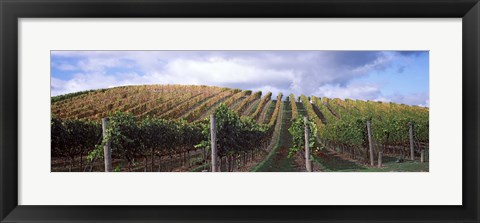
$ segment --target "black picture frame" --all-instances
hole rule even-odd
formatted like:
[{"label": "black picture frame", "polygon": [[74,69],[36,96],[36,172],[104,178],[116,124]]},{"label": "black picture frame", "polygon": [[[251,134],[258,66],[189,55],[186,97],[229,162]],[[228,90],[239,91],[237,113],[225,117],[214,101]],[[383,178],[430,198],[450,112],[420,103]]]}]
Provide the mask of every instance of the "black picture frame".
[{"label": "black picture frame", "polygon": [[[117,1],[101,0],[0,0],[1,71],[0,80],[0,203],[0,222],[188,222],[366,222],[479,222],[479,169],[480,158],[478,150],[479,107],[478,98],[479,93],[480,25],[480,6],[477,0],[284,0],[121,0]],[[275,18],[280,17],[316,17],[427,18],[462,18],[463,70],[462,78],[463,152],[463,206],[457,206],[40,206],[26,206],[18,205],[18,164],[17,160],[18,134],[18,18],[73,18],[75,17],[101,18],[166,17],[210,17],[214,18],[243,17]]]}]

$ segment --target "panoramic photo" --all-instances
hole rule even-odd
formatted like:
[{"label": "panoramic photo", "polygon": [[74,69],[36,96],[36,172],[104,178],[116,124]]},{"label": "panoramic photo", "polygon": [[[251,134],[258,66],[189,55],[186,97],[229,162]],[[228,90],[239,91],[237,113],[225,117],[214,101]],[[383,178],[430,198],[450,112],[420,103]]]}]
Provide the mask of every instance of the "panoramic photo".
[{"label": "panoramic photo", "polygon": [[429,172],[429,51],[287,51],[277,50],[227,51],[51,51],[51,172]]}]

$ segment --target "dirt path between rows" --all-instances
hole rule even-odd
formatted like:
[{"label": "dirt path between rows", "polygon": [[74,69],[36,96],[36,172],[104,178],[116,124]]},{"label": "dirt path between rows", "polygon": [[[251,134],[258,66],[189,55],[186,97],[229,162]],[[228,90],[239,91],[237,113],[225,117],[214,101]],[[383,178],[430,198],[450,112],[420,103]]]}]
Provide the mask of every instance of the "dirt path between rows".
[{"label": "dirt path between rows", "polygon": [[304,171],[303,165],[300,159],[297,158],[296,155],[290,158],[288,157],[289,149],[292,145],[292,135],[288,132],[288,128],[290,128],[292,114],[291,107],[289,103],[285,103],[285,112],[282,118],[282,126],[280,134],[280,140],[279,147],[277,151],[272,158],[273,162],[263,171],[268,172],[300,172]]}]

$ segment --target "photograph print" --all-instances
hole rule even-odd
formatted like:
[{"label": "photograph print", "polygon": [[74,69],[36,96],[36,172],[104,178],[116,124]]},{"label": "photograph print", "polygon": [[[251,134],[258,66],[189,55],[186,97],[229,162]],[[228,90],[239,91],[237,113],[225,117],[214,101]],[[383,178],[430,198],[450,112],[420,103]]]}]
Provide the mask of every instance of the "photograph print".
[{"label": "photograph print", "polygon": [[227,51],[208,50],[197,51],[51,51],[51,172],[429,172],[429,51],[302,51],[263,50]]}]

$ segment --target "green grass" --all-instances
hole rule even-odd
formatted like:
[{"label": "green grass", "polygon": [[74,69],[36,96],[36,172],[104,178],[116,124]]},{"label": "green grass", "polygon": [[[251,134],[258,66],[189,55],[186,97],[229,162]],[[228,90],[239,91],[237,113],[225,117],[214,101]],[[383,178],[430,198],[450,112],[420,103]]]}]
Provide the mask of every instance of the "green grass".
[{"label": "green grass", "polygon": [[356,169],[346,170],[346,172],[429,172],[429,163],[427,162],[422,163],[416,160],[417,161],[415,161],[408,160],[401,163],[394,163],[396,162],[388,163],[384,163],[383,167],[382,168],[374,167],[370,167],[363,169]]},{"label": "green grass", "polygon": [[209,164],[206,164],[202,165],[190,170],[190,172],[202,172],[204,169],[209,170]]},{"label": "green grass", "polygon": [[387,156],[383,157],[383,165],[380,169],[376,166],[372,166],[360,164],[347,160],[340,158],[342,157],[335,156],[334,152],[324,150],[322,155],[317,155],[313,156],[314,165],[319,165],[323,171],[328,172],[429,172],[429,162],[422,163],[417,160],[413,161],[409,160],[405,160],[400,163],[396,163],[397,159],[393,157],[389,157]]},{"label": "green grass", "polygon": [[252,106],[249,114],[247,115],[250,115],[254,113],[258,107],[259,105],[260,100],[256,100],[258,101],[255,101],[253,106]]},{"label": "green grass", "polygon": [[280,135],[276,145],[269,154],[264,161],[262,161],[259,165],[252,169],[252,171],[257,172],[298,172],[298,171],[294,164],[294,158],[288,158],[288,148],[290,148],[292,144],[292,137],[288,131],[288,128],[290,124],[291,115],[292,112],[288,102],[284,102],[282,118],[282,123],[280,131]]},{"label": "green grass", "polygon": [[347,160],[344,159],[338,156],[333,152],[326,149],[324,149],[314,154],[313,156],[313,160],[314,164],[319,165],[324,172],[350,171],[353,170],[360,171],[365,169],[365,167],[354,162]]},{"label": "green grass", "polygon": [[260,99],[258,99],[254,101],[253,104],[252,104],[245,109],[244,114],[244,115],[249,116],[253,114],[258,106],[260,101]]},{"label": "green grass", "polygon": [[[261,171],[267,169],[267,167],[272,165],[273,160],[273,156],[278,152],[280,145],[280,136],[276,136],[276,142],[274,146],[270,152],[264,160],[255,166],[254,166],[250,172],[263,172]],[[279,111],[283,113],[282,116],[282,123],[280,126],[279,131],[279,135],[282,131],[282,129],[284,126],[283,116],[285,115],[285,108],[286,107],[282,106],[282,111]]]},{"label": "green grass", "polygon": [[263,121],[262,123],[264,124],[268,124],[275,108],[276,104],[276,100],[272,100],[265,106],[267,107],[266,110]]},{"label": "green grass", "polygon": [[[273,161],[273,157],[278,151],[280,143],[280,137],[277,137],[276,142],[276,143],[273,148],[264,160],[258,164],[254,167],[252,169],[250,172],[263,172],[261,171],[267,169],[268,166],[271,166],[271,164]],[[280,130],[281,132],[281,129]]]},{"label": "green grass", "polygon": [[304,117],[308,117],[307,111],[306,110],[302,102],[296,102],[297,110],[298,114]]}]

